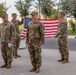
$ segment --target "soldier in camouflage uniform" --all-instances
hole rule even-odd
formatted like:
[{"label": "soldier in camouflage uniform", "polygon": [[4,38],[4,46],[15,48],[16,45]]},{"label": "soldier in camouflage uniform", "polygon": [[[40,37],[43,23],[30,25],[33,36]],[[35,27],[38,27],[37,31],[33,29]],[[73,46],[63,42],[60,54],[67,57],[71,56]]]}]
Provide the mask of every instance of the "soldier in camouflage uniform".
[{"label": "soldier in camouflage uniform", "polygon": [[35,71],[36,73],[40,72],[40,68],[42,60],[41,57],[42,59],[41,54],[41,45],[44,44],[44,28],[43,24],[39,21],[37,19],[38,13],[33,11],[31,14],[32,17],[32,21],[28,24],[27,29],[26,43],[28,44],[28,48],[30,56],[30,58],[33,68],[32,68],[28,71],[32,72]]},{"label": "soldier in camouflage uniform", "polygon": [[[0,29],[0,39],[1,37],[1,28]],[[1,23],[0,25],[1,26]]]},{"label": "soldier in camouflage uniform", "polygon": [[3,22],[0,26],[1,30],[1,48],[2,56],[4,60],[4,65],[1,66],[1,68],[5,68],[6,66],[7,69],[11,68],[12,56],[12,51],[9,46],[10,42],[11,44],[15,41],[13,40],[15,37],[14,33],[15,34],[14,30],[15,32],[13,25],[14,24],[11,24],[8,20],[8,15],[6,14],[5,13],[2,17]]},{"label": "soldier in camouflage uniform", "polygon": [[67,21],[65,17],[65,13],[64,12],[60,12],[60,18],[58,28],[58,32],[57,36],[58,34],[58,39],[59,51],[61,55],[61,59],[59,60],[58,61],[58,62],[67,63],[69,62],[68,57],[69,59],[69,55],[67,45],[67,36],[68,38],[67,31]]},{"label": "soldier in camouflage uniform", "polygon": [[20,35],[19,30],[19,24],[20,26],[23,22],[23,19],[21,22],[18,20],[16,20],[17,16],[17,14],[16,13],[12,13],[12,21],[10,21],[14,24],[16,32],[15,31],[16,35],[16,39],[13,40],[16,42],[14,42],[12,50],[13,48],[13,57],[15,58],[20,57],[22,56],[18,55],[18,50],[20,42],[20,38],[19,33]]}]

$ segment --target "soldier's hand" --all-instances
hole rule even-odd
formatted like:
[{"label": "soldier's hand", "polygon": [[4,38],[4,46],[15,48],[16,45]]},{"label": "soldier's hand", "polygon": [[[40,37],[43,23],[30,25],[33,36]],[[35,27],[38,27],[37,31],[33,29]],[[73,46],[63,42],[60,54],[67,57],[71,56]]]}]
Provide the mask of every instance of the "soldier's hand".
[{"label": "soldier's hand", "polygon": [[39,47],[40,46],[43,44],[39,43]]},{"label": "soldier's hand", "polygon": [[13,44],[13,41],[9,42],[12,44]]},{"label": "soldier's hand", "polygon": [[18,34],[18,36],[21,36],[21,34]]},{"label": "soldier's hand", "polygon": [[59,35],[58,34],[53,38],[57,38]]},{"label": "soldier's hand", "polygon": [[28,42],[26,42],[24,43],[28,44]]},{"label": "soldier's hand", "polygon": [[14,42],[15,41],[11,40],[10,43],[13,44]]}]

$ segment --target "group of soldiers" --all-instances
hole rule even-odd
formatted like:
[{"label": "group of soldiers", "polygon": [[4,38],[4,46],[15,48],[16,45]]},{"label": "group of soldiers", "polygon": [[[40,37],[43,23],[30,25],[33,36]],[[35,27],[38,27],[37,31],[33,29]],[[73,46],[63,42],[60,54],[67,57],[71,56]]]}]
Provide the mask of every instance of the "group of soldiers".
[{"label": "group of soldiers", "polygon": [[6,14],[1,15],[3,16],[1,17],[3,22],[0,24],[0,28],[1,38],[1,48],[2,56],[4,60],[4,64],[0,67],[3,68],[7,68],[7,69],[11,68],[12,58],[12,54],[14,58],[20,57],[20,55],[18,55],[18,50],[20,41],[19,30],[19,25],[23,23],[23,19],[21,22],[17,20],[16,21],[17,15],[16,13],[12,13],[12,19],[10,23],[8,20],[8,14],[4,13]]},{"label": "group of soldiers", "polygon": [[[18,14],[14,13],[12,15],[12,19],[10,23],[8,20],[8,15],[6,14],[2,16],[3,23],[0,25],[1,27],[1,48],[2,54],[4,61],[4,65],[1,66],[1,68],[7,68],[7,69],[11,68],[12,57],[12,53],[14,58],[21,57],[17,54],[20,40],[19,31],[19,25],[23,23],[23,21],[19,22],[17,19],[16,21],[17,15]],[[45,40],[45,29],[43,24],[37,19],[38,14],[39,13],[34,11],[30,14],[32,18],[32,21],[28,23],[30,24],[27,25],[27,29],[26,42],[27,46],[28,44],[28,49],[29,53],[32,66],[32,68],[28,71],[32,72],[36,71],[34,72],[39,73],[40,71],[41,64],[42,64],[41,47],[44,44]],[[67,21],[65,17],[65,13],[64,12],[60,12],[59,23],[58,28],[57,35],[56,35],[58,38],[59,51],[61,55],[61,59],[57,61],[60,62],[65,63],[69,63],[69,54],[67,46]],[[9,47],[10,42],[12,45],[12,47]]]},{"label": "group of soldiers", "polygon": [[[33,12],[31,13],[32,19],[32,21],[28,24],[27,29],[26,43],[28,44],[28,48],[30,56],[32,66],[33,66],[29,71],[31,72],[36,71],[34,72],[39,73],[40,72],[40,68],[42,61],[41,57],[42,59],[41,54],[41,47],[43,43],[44,45],[45,39],[45,29],[43,24],[39,21],[38,20],[37,18],[38,14],[37,12]],[[67,36],[68,38],[67,31],[67,21],[65,17],[65,12],[60,12],[59,15],[59,23],[57,33],[58,34],[54,37],[58,37],[58,41],[59,51],[61,55],[61,59],[58,60],[58,62],[60,62],[64,64],[65,63],[69,63],[69,54],[67,44]]]}]

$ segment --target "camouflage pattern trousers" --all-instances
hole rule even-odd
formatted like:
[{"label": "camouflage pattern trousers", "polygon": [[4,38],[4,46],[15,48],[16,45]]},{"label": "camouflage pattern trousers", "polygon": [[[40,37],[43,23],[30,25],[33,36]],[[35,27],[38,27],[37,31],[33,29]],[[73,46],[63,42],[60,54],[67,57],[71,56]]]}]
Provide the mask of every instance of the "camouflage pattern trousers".
[{"label": "camouflage pattern trousers", "polygon": [[17,39],[15,39],[12,47],[13,52],[18,52],[18,50],[20,42],[20,37],[17,37]]},{"label": "camouflage pattern trousers", "polygon": [[1,31],[0,33],[0,39],[1,37]]},{"label": "camouflage pattern trousers", "polygon": [[37,46],[39,45],[34,44],[34,46],[31,42],[28,46],[29,53],[30,55],[30,59],[33,67],[40,67],[41,65],[42,60],[40,59],[42,58],[41,55],[41,47]]},{"label": "camouflage pattern trousers", "polygon": [[2,56],[4,60],[4,62],[7,61],[7,63],[11,63],[12,61],[12,50],[8,47],[8,43],[4,42],[1,42],[1,48]]},{"label": "camouflage pattern trousers", "polygon": [[61,58],[66,60],[67,59],[68,61],[69,55],[67,44],[67,37],[59,37],[58,39],[59,51],[61,55]]}]

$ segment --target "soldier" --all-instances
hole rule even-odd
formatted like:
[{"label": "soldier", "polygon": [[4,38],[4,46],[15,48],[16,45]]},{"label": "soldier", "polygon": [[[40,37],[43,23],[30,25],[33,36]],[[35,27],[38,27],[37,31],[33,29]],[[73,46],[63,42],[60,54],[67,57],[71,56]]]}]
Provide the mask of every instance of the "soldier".
[{"label": "soldier", "polygon": [[20,35],[19,30],[19,25],[23,23],[23,18],[21,22],[18,20],[16,20],[17,16],[17,14],[16,13],[12,13],[12,21],[10,21],[14,24],[16,32],[16,39],[13,41],[15,41],[13,45],[13,57],[15,58],[20,57],[22,56],[18,55],[18,50],[20,42],[20,38],[19,33]]},{"label": "soldier", "polygon": [[41,45],[44,44],[44,28],[43,24],[39,21],[38,22],[37,15],[38,17],[38,12],[34,12],[34,10],[31,14],[32,17],[32,21],[28,24],[27,29],[26,43],[28,44],[28,48],[30,56],[30,59],[33,67],[28,71],[32,72],[35,71],[36,73],[40,72],[40,68],[42,60],[41,57],[42,59],[41,54]]},{"label": "soldier", "polygon": [[[0,29],[0,39],[1,37],[1,28]],[[1,26],[1,23],[0,25]]]},{"label": "soldier", "polygon": [[1,48],[2,56],[4,60],[4,65],[1,66],[1,68],[5,68],[6,66],[7,69],[11,68],[12,58],[12,51],[9,46],[9,44],[11,44],[15,41],[13,39],[15,38],[14,35],[15,37],[14,32],[15,34],[13,24],[11,24],[8,20],[8,15],[6,14],[5,13],[2,17],[3,22],[0,27],[1,29]]},{"label": "soldier", "polygon": [[68,38],[67,33],[67,21],[65,17],[65,13],[64,12],[60,12],[60,18],[58,28],[58,34],[57,32],[58,39],[59,51],[61,55],[61,59],[59,60],[58,61],[58,62],[67,63],[69,62],[68,57],[69,59],[69,55],[67,45],[67,36]]}]

